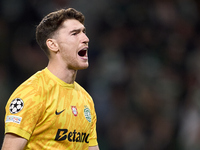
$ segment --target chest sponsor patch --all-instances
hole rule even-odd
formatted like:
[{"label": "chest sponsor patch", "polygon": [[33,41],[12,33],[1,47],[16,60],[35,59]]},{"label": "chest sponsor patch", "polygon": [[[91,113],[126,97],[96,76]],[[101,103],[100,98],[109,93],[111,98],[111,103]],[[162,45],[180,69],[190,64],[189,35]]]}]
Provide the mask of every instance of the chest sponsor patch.
[{"label": "chest sponsor patch", "polygon": [[5,123],[10,122],[16,123],[19,124],[21,123],[22,118],[18,116],[16,116],[10,115],[6,117],[6,119]]},{"label": "chest sponsor patch", "polygon": [[24,105],[24,104],[23,100],[19,98],[15,98],[11,103],[9,108],[10,112],[10,113],[15,114],[19,112],[23,109]]},{"label": "chest sponsor patch", "polygon": [[83,106],[85,107],[84,110],[84,114],[85,118],[89,121],[87,122],[91,122],[91,115],[90,110],[87,106]]}]

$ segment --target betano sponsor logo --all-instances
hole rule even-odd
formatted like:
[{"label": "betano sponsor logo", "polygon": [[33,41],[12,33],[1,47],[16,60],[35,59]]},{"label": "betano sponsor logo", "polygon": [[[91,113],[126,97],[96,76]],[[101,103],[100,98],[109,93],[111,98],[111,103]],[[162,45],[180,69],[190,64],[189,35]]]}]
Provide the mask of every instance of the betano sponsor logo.
[{"label": "betano sponsor logo", "polygon": [[56,141],[60,141],[67,140],[70,142],[82,142],[89,143],[88,139],[89,135],[89,134],[81,132],[76,132],[76,131],[75,129],[72,133],[71,131],[69,132],[68,133],[68,129],[58,129],[55,139]]}]

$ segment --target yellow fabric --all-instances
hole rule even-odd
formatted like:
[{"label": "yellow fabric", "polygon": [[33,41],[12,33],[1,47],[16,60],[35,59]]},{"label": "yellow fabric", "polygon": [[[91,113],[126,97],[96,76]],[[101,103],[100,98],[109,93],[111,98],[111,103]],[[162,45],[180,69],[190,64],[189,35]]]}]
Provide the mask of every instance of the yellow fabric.
[{"label": "yellow fabric", "polygon": [[[55,76],[46,68],[45,69],[37,73],[31,77],[26,81],[19,86],[11,96],[6,106],[6,110],[5,123],[5,133],[14,133],[18,135],[27,139],[28,143],[25,149],[43,149],[48,150],[52,149],[56,150],[86,150],[89,146],[93,146],[98,145],[97,141],[96,128],[96,115],[93,101],[89,94],[77,83],[72,84],[68,84],[64,82]],[[21,111],[14,114],[10,113],[10,105],[12,101],[17,98],[23,100],[24,105]],[[11,120],[6,119],[6,118],[10,116],[16,116],[16,118],[21,118],[17,123]]]}]

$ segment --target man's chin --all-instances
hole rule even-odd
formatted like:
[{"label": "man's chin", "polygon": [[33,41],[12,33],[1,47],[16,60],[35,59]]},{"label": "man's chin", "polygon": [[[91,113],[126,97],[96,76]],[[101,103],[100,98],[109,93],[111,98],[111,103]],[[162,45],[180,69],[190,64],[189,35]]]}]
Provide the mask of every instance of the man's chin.
[{"label": "man's chin", "polygon": [[89,66],[88,64],[87,66],[83,66],[78,69],[79,70],[83,70],[88,68]]},{"label": "man's chin", "polygon": [[75,70],[83,70],[88,68],[89,66],[88,62],[87,64],[81,65],[75,68]]}]

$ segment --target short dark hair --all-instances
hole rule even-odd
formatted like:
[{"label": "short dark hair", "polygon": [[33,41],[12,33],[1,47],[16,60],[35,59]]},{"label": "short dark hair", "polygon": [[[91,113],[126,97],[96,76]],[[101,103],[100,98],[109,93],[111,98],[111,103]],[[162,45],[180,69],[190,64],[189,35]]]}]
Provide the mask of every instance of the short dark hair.
[{"label": "short dark hair", "polygon": [[73,8],[69,8],[67,9],[61,9],[57,11],[50,13],[44,17],[37,27],[36,28],[36,38],[37,42],[42,50],[49,56],[49,50],[46,44],[46,40],[49,38],[51,38],[54,33],[61,25],[65,20],[70,19],[75,19],[79,21],[80,23],[84,24],[85,17],[84,16],[81,12],[78,11]]}]

